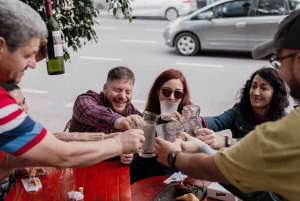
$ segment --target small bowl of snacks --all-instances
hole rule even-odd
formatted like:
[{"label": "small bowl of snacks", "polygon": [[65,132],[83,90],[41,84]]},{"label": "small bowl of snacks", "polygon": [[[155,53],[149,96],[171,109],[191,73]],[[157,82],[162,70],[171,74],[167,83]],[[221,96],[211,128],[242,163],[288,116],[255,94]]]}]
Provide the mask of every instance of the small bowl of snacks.
[{"label": "small bowl of snacks", "polygon": [[178,194],[183,194],[190,193],[192,192],[194,188],[194,184],[190,183],[191,182],[181,181],[177,181],[179,182],[175,182],[174,187],[175,189]]}]

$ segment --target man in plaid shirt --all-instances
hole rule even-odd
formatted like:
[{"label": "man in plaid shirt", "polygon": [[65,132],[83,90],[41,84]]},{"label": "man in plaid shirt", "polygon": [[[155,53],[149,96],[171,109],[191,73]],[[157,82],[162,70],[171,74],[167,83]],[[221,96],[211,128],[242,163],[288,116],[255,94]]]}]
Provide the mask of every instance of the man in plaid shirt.
[{"label": "man in plaid shirt", "polygon": [[[106,82],[103,87],[103,91],[100,92],[100,94],[90,90],[85,93],[78,96],[75,102],[69,132],[103,132],[107,134],[115,132],[118,132],[130,129],[135,123],[142,120],[142,114],[131,104],[133,85],[134,87],[135,78],[133,73],[128,67],[115,67],[109,71]],[[133,156],[132,154],[121,155],[121,162],[127,164],[131,163]]]}]

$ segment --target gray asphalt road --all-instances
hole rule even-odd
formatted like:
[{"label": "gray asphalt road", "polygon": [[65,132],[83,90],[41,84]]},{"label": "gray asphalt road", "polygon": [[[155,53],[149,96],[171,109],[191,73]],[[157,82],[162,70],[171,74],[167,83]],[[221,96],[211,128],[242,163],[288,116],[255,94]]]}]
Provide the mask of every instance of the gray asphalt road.
[{"label": "gray asphalt road", "polygon": [[35,70],[28,69],[20,84],[27,101],[29,108],[29,115],[35,120],[41,123],[51,131],[62,131],[66,123],[70,118],[72,114],[72,104],[78,95],[85,92],[90,89],[98,92],[101,91],[109,69],[116,66],[126,66],[132,69],[136,76],[136,81],[133,98],[133,103],[138,109],[143,110],[145,106],[145,102],[149,90],[155,78],[163,71],[167,69],[173,68],[181,70],[186,77],[191,91],[192,99],[193,103],[201,106],[201,114],[205,116],[217,115],[233,106],[236,101],[237,93],[251,74],[257,69],[263,66],[269,65],[268,60],[253,60],[249,54],[216,52],[207,52],[191,57],[185,57],[178,55],[174,49],[164,45],[163,31],[169,22],[161,19],[135,19],[130,24],[127,19],[122,20],[118,20],[102,11],[97,20],[100,24],[95,27],[99,39],[98,43],[88,43],[76,53],[69,49],[71,56],[71,63],[67,62],[65,65],[66,69],[66,74],[55,76],[48,76],[46,70],[46,61],[39,62]]}]

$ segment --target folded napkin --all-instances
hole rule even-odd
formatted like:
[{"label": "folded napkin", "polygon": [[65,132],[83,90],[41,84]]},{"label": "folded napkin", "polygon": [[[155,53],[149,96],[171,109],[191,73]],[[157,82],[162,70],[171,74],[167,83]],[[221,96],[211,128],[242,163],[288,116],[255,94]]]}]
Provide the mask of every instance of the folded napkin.
[{"label": "folded napkin", "polygon": [[38,191],[41,187],[42,189],[42,185],[38,177],[35,177],[35,178],[38,182],[38,183],[35,187],[34,184],[31,182],[32,178],[21,179],[22,183],[24,187],[27,192],[33,192]]},{"label": "folded napkin", "polygon": [[[169,184],[171,182],[176,181],[180,181],[180,178],[178,173],[174,173],[174,174],[169,177],[169,178],[164,181],[164,183]],[[187,179],[187,175],[182,175],[182,176],[183,181],[186,177]]]},{"label": "folded napkin", "polygon": [[75,191],[70,191],[72,192],[68,192],[69,199],[75,199],[77,201],[78,200],[82,200],[84,197],[83,193],[82,195],[81,192]]}]

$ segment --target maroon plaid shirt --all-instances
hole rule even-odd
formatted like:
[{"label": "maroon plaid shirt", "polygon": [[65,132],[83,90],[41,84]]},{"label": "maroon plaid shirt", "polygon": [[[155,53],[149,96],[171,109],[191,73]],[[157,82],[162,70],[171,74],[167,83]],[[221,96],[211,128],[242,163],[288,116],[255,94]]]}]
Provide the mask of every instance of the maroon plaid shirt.
[{"label": "maroon plaid shirt", "polygon": [[[119,132],[122,130],[115,129],[113,125],[116,120],[122,116],[115,112],[110,108],[104,106],[104,96],[103,92],[97,93],[90,90],[85,93],[78,96],[75,102],[73,109],[73,113],[70,127],[69,132],[103,132],[107,134],[115,132]],[[136,114],[142,116],[141,112],[139,112],[131,103],[125,112],[124,116],[126,117],[132,114]]]}]

